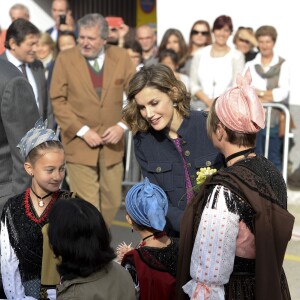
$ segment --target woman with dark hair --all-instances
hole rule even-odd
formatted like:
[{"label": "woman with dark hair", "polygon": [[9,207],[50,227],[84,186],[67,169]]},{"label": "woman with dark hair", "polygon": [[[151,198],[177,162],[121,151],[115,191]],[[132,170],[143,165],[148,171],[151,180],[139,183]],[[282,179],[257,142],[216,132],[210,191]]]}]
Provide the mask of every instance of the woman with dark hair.
[{"label": "woman with dark hair", "polygon": [[195,52],[201,48],[212,44],[212,36],[209,23],[207,21],[203,20],[198,20],[192,25],[191,30],[189,35],[188,52],[189,55],[193,55]]},{"label": "woman with dark hair", "polygon": [[249,69],[244,79],[240,74],[237,78],[237,87],[228,90],[213,102],[208,118],[208,134],[216,148],[224,154],[227,167],[217,172],[205,181],[196,197],[192,201],[185,211],[181,224],[180,244],[177,284],[177,299],[270,299],[274,300],[291,299],[288,286],[282,266],[287,245],[292,233],[294,218],[287,210],[287,191],[283,177],[273,164],[262,156],[257,155],[254,151],[256,135],[265,125],[265,117],[264,110],[251,84],[251,77]]},{"label": "woman with dark hair", "polygon": [[187,56],[187,46],[184,38],[182,34],[178,29],[170,28],[165,32],[159,45],[157,57],[159,57],[161,52],[166,49],[171,49],[175,51],[177,53],[178,57],[178,66],[177,70],[180,72],[183,67],[184,67]]},{"label": "woman with dark hair", "polygon": [[57,48],[57,52],[64,51],[71,48],[75,47],[77,43],[77,38],[74,32],[72,31],[60,31],[58,35],[57,44],[56,43]]},{"label": "woman with dark hair", "polygon": [[225,15],[220,15],[214,22],[213,26],[214,42],[210,45],[198,51],[194,56],[191,65],[190,79],[191,91],[193,98],[191,105],[192,109],[209,109],[214,99],[227,90],[235,85],[237,74],[243,71],[245,61],[244,56],[241,52],[229,46],[227,43],[230,36],[233,31],[233,26],[231,18]]},{"label": "woman with dark hair", "polygon": [[204,47],[212,44],[212,36],[210,26],[208,22],[204,20],[198,20],[192,25],[189,36],[188,49],[187,57],[183,72],[189,76],[190,72],[191,62],[193,57],[197,50],[198,50]]},{"label": "woman with dark hair", "polygon": [[113,249],[110,245],[110,235],[104,220],[101,214],[95,206],[86,201],[78,198],[60,200],[54,205],[49,216],[49,226],[48,231],[49,241],[55,255],[60,261],[57,268],[61,276],[61,283],[57,288],[57,300],[61,299],[66,299],[72,296],[72,299],[125,299],[131,300],[135,299],[134,285],[129,274],[119,265],[112,260],[116,257]]},{"label": "woman with dark hair", "polygon": [[190,88],[189,85],[189,77],[186,75],[182,73],[176,71],[178,68],[178,61],[179,61],[177,53],[172,49],[165,49],[159,53],[158,62],[168,66],[173,71],[176,78],[184,83],[186,87],[186,88],[188,92]]},{"label": "woman with dark hair", "polygon": [[181,216],[187,204],[194,195],[193,189],[196,179],[196,172],[201,168],[209,165],[218,168],[222,165],[222,157],[213,147],[207,136],[205,128],[206,124],[206,114],[203,112],[189,111],[190,96],[184,84],[176,78],[172,70],[163,64],[158,64],[142,68],[139,72],[135,74],[129,84],[128,95],[128,103],[124,109],[123,117],[133,132],[134,136],[135,153],[144,177],[148,177],[151,183],[158,185],[167,193],[169,202],[168,208],[166,229],[170,235],[178,235]]}]

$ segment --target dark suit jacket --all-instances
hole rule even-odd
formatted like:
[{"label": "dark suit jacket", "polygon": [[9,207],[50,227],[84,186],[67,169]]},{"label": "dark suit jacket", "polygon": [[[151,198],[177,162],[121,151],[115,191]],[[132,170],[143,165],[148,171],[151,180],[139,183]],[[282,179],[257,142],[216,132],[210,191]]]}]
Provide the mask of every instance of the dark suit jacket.
[{"label": "dark suit jacket", "polygon": [[[147,178],[153,183],[161,187],[167,194],[169,200],[169,204],[167,218],[167,222],[175,232],[179,232],[180,220],[187,203],[186,197],[185,174],[183,162],[182,158],[173,141],[162,131],[156,131],[153,129],[146,133],[138,133],[134,136],[135,154],[141,168],[143,176]],[[205,167],[209,161],[212,167],[219,169],[223,164],[223,156],[216,151],[207,135],[206,128],[206,116],[204,112],[196,111],[191,111],[189,116],[184,119],[178,131],[179,136],[182,138],[181,145],[186,162],[190,178],[193,186],[196,184],[196,173],[201,167]]]},{"label": "dark suit jacket", "polygon": [[23,160],[20,155],[19,150],[16,146],[27,131],[31,129],[39,118],[39,113],[37,108],[33,91],[31,86],[25,78],[24,80],[22,73],[12,64],[0,58],[0,167],[0,211],[2,211],[3,206],[7,199],[24,191],[30,184],[30,178],[25,171],[23,165]]},{"label": "dark suit jacket", "polygon": [[[48,128],[52,128],[52,130],[55,126],[54,117],[48,89],[43,65],[40,60],[36,60],[32,63],[28,64],[28,65],[31,70],[37,86],[38,94],[39,111],[40,115],[44,120],[47,119],[48,121]],[[4,52],[0,57],[6,60],[8,60],[6,55]]]},{"label": "dark suit jacket", "polygon": [[[52,33],[55,27],[54,26],[46,30],[46,34],[47,33],[51,36]],[[74,32],[76,38],[78,38],[79,33],[78,26],[76,26]]]}]

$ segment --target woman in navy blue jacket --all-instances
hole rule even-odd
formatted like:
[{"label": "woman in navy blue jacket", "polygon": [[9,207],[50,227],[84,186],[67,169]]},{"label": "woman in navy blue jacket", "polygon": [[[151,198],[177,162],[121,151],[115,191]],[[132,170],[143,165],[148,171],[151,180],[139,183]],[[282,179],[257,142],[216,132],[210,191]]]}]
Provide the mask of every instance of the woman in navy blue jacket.
[{"label": "woman in navy blue jacket", "polygon": [[200,168],[209,166],[219,169],[223,163],[223,157],[214,148],[206,133],[206,113],[202,111],[190,111],[190,96],[182,82],[177,80],[171,70],[166,65],[158,64],[145,67],[135,74],[129,84],[128,95],[128,103],[124,110],[124,118],[133,132],[136,157],[140,165],[143,176],[148,178],[151,182],[160,186],[168,195],[169,204],[166,229],[171,235],[175,236],[179,235],[180,220],[184,209],[194,195],[193,188],[196,182],[196,173]]}]

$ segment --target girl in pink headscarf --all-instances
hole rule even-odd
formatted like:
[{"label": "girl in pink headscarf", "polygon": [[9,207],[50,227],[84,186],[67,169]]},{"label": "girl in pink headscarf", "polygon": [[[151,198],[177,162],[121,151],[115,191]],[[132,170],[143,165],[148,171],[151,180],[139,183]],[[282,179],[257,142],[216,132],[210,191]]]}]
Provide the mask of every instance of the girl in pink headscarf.
[{"label": "girl in pink headscarf", "polygon": [[225,157],[227,168],[220,170],[207,179],[198,194],[187,207],[183,216],[180,229],[180,243],[177,285],[177,299],[208,299],[212,300],[229,299],[279,299],[291,299],[287,282],[282,267],[285,251],[292,232],[294,217],[286,211],[287,199],[286,186],[282,176],[273,164],[263,157],[255,154],[254,149],[255,145],[256,133],[264,127],[264,110],[254,90],[250,85],[251,77],[249,70],[243,78],[240,74],[237,78],[237,87],[230,89],[214,101],[208,116],[208,133],[214,145]]}]

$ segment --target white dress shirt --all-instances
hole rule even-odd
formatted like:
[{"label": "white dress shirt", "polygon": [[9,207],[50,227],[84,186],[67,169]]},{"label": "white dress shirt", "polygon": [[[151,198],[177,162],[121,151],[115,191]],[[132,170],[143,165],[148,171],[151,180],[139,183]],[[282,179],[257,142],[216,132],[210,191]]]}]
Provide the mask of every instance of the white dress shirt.
[{"label": "white dress shirt", "polygon": [[[37,106],[39,108],[38,96],[38,92],[37,85],[36,83],[33,75],[32,72],[27,63],[25,63],[26,67],[26,71],[28,80],[32,87],[34,93]],[[21,67],[21,66],[23,63],[23,62],[19,60],[14,56],[11,53],[8,49],[7,49],[5,53],[9,62],[10,62],[14,65],[22,72]]]}]

